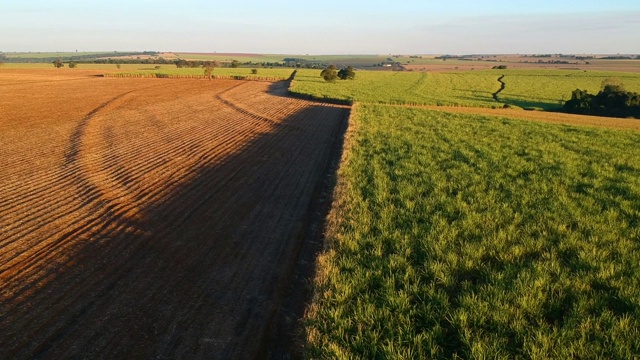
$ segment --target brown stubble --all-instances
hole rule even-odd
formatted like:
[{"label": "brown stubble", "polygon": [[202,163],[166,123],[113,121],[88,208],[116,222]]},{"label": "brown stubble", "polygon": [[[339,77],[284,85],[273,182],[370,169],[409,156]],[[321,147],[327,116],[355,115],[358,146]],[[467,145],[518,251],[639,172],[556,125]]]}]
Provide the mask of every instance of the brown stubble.
[{"label": "brown stubble", "polygon": [[320,178],[329,153],[327,146],[348,114],[346,108],[287,98],[285,85],[258,82],[91,78],[38,80],[37,74],[21,83],[4,82],[1,100],[7,111],[0,124],[2,162],[0,181],[0,298],[0,321],[6,331],[0,338],[0,355],[12,358],[47,357],[154,357],[160,354],[201,358],[243,358],[256,353],[281,301],[282,291],[293,269],[308,213],[310,198]]}]

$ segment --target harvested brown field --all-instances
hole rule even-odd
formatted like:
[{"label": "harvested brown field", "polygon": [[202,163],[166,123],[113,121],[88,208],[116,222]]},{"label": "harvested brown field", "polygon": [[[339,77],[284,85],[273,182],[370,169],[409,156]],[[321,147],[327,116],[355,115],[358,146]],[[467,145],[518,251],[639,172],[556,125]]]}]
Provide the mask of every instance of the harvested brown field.
[{"label": "harvested brown field", "polygon": [[214,81],[98,78],[74,73],[72,77],[47,77],[38,72],[18,76],[0,76],[0,254],[0,359],[52,358],[249,358],[262,356],[279,317],[302,248],[307,245],[317,203],[331,163],[337,155],[349,108],[285,97],[287,84],[225,80]]}]

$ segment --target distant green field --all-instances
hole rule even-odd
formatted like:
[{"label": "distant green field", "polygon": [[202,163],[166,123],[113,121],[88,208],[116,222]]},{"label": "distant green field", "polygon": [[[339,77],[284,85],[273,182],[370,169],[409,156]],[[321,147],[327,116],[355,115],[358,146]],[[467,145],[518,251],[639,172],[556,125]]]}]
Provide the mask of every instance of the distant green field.
[{"label": "distant green field", "polygon": [[338,65],[367,66],[371,66],[387,59],[387,56],[371,55],[302,55],[280,54],[222,54],[182,53],[175,53],[178,57],[191,60],[214,60],[228,62],[235,60],[242,62],[274,62],[283,63],[285,58],[289,58],[304,59],[310,61],[316,61]]},{"label": "distant green field", "polygon": [[[154,65],[134,64],[121,64],[119,70],[116,64],[84,64],[80,63],[74,70],[115,70],[131,72],[140,71],[146,71],[154,68]],[[58,70],[50,63],[5,63],[0,69],[49,69]],[[162,65],[163,68],[176,67],[173,65]],[[68,64],[65,63],[64,69],[68,69]]]},{"label": "distant green field", "polygon": [[378,105],[357,105],[344,161],[339,173],[338,202],[332,211],[327,251],[319,259],[315,298],[306,319],[308,358],[355,359],[428,359],[433,358],[516,359],[568,359],[572,358],[633,359],[640,354],[640,156],[640,132],[577,127]]},{"label": "distant green field", "polygon": [[308,55],[299,57],[309,60],[313,60],[320,61],[338,66],[345,66],[349,65],[357,67],[359,66],[363,67],[372,66],[386,60],[388,56],[372,55]]},{"label": "distant green field", "polygon": [[[291,88],[291,92],[321,98],[330,98],[372,103],[442,105],[490,107],[501,107],[506,103],[516,107],[550,109],[560,107],[560,101],[570,99],[571,92],[577,88],[588,90],[593,93],[597,93],[605,79],[612,77],[620,79],[629,91],[640,92],[640,74],[634,73],[551,70],[494,70],[455,72],[403,72],[381,71],[357,71],[356,79],[352,81],[338,81],[334,83],[326,83],[320,76],[320,71],[303,69],[299,71]],[[505,74],[503,80],[507,86],[499,95],[500,102],[494,101],[492,94],[500,89],[498,78]]]},{"label": "distant green field", "polygon": [[593,94],[600,91],[602,82],[608,78],[616,78],[620,80],[628,91],[640,92],[640,73],[635,73],[580,71],[551,70],[495,70],[506,76],[502,79],[506,84],[505,90],[498,95],[501,101],[521,107],[538,108],[547,110],[559,107],[561,101],[570,100],[571,92],[577,88],[588,91]]},{"label": "distant green field", "polygon": [[221,61],[228,62],[235,60],[242,62],[281,62],[285,55],[256,54],[218,54],[214,53],[210,54],[198,53],[173,53],[179,58],[191,60],[214,61]]},{"label": "distant green field", "polygon": [[320,71],[303,69],[298,72],[290,90],[295,93],[312,96],[318,98],[330,98],[363,102],[395,104],[454,105],[488,107],[503,105],[493,100],[492,93],[500,89],[500,84],[497,80],[500,74],[493,72],[466,72],[444,73],[404,72],[380,71],[357,71],[355,80],[339,81],[332,83],[325,82],[320,76]]},{"label": "distant green field", "polygon": [[25,52],[13,53],[9,53],[4,53],[5,56],[10,59],[36,58],[55,58],[57,57],[62,58],[78,56],[85,56],[103,54],[106,52]]}]

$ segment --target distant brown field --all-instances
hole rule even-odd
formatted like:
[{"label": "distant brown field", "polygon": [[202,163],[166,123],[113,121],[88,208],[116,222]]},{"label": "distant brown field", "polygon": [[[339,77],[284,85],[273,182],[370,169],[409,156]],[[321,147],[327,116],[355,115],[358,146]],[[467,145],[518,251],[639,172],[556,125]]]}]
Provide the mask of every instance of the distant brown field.
[{"label": "distant brown field", "polygon": [[251,358],[257,356],[274,324],[305,236],[313,207],[330,159],[337,153],[339,136],[348,115],[347,108],[285,97],[286,83],[149,79],[126,79],[91,77],[92,71],[57,72],[24,70],[0,74],[0,281],[0,358]]}]

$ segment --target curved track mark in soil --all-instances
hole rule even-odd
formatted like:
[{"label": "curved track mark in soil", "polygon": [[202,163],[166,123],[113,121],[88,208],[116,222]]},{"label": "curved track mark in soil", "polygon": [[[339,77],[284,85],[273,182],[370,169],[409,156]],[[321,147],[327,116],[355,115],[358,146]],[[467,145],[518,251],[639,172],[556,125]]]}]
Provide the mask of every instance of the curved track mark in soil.
[{"label": "curved track mark in soil", "polygon": [[[65,156],[63,166],[59,175],[64,182],[69,182],[76,183],[79,187],[83,187],[88,190],[80,195],[90,198],[90,194],[97,194],[97,189],[86,179],[78,172],[78,160],[79,160],[82,137],[87,126],[92,117],[105,108],[132,92],[130,91],[119,95],[105,102],[87,113],[84,117],[78,124],[71,135]],[[49,242],[47,246],[28,249],[31,255],[23,258],[19,252],[14,259],[3,259],[6,261],[4,265],[0,267],[0,278],[9,268],[14,267],[25,268],[26,263],[33,264],[37,263],[40,257],[54,249],[66,238],[74,233],[72,230],[67,230],[65,234],[55,240]],[[91,202],[96,198],[92,198],[87,202]],[[47,189],[40,189],[44,192]]]}]

